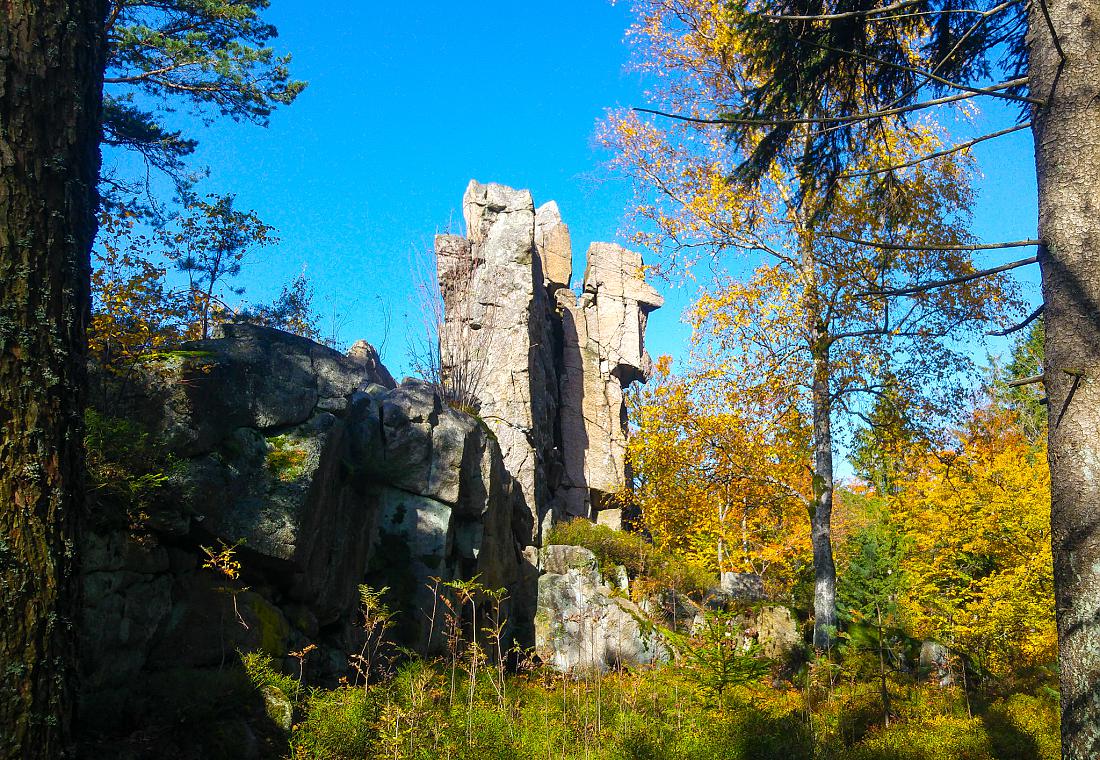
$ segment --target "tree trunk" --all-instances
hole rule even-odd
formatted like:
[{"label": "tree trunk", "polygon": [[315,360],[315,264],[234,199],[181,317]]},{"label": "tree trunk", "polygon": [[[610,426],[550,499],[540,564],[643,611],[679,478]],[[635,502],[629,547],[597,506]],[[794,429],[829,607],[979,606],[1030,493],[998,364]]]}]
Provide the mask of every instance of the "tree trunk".
[{"label": "tree trunk", "polygon": [[89,253],[94,233],[103,52],[101,29],[106,5],[100,0],[8,0],[0,5],[0,611],[0,758],[54,758],[67,754],[73,708],[74,622],[79,596],[74,584],[77,520],[82,510],[82,427],[86,325],[89,315]]},{"label": "tree trunk", "polygon": [[1061,58],[1039,3],[1031,5],[1029,77],[1033,95],[1050,101],[1036,112],[1034,122],[1039,209],[1038,232],[1043,244],[1040,254],[1045,308],[1045,383],[1049,406],[1049,456],[1052,492],[1052,541],[1060,665],[1063,758],[1078,760],[1100,756],[1100,106],[1100,0],[1049,0],[1045,4],[1065,57],[1062,72],[1058,73]]},{"label": "tree trunk", "polygon": [[811,509],[811,537],[815,577],[813,642],[815,649],[824,650],[831,647],[837,626],[836,607],[836,574],[831,542],[831,516],[833,504],[833,458],[831,434],[831,409],[829,351],[823,328],[816,325],[811,327],[813,344],[812,350],[813,358],[812,400],[814,433],[813,498]]}]

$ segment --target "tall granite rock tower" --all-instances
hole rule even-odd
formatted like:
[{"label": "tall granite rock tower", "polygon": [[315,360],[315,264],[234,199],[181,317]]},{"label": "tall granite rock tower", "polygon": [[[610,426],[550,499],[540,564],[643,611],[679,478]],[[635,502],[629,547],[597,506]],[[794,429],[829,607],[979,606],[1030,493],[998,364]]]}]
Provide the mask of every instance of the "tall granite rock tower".
[{"label": "tall granite rock tower", "polygon": [[536,209],[529,191],[471,181],[462,200],[467,236],[439,235],[434,242],[445,316],[440,332],[442,372],[469,391],[470,403],[499,440],[506,466],[515,480],[514,506],[529,511],[534,521],[532,544],[539,545],[543,530],[566,516],[583,516],[618,527],[621,512],[607,498],[627,485],[625,388],[635,381],[646,381],[651,365],[644,343],[647,315],[664,301],[645,280],[641,256],[618,245],[594,242],[589,249],[580,297],[571,289],[572,257],[570,233],[553,201]]}]

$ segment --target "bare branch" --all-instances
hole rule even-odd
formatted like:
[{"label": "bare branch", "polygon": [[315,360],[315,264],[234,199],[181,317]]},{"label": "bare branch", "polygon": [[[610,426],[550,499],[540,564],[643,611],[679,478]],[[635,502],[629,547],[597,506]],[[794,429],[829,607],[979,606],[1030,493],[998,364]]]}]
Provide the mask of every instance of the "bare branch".
[{"label": "bare branch", "polygon": [[988,134],[944,150],[938,151],[908,162],[878,169],[840,174],[837,179],[848,179],[869,176],[907,168],[937,158],[967,149],[979,143],[1015,132],[1032,126],[1032,122],[1026,122],[1016,126]]},{"label": "bare branch", "polygon": [[977,279],[1007,271],[1038,262],[1038,257],[1034,256],[988,269],[976,271],[969,274],[949,279],[929,282],[897,289],[868,292],[862,295],[879,296],[900,296],[916,294],[952,285],[961,284]]},{"label": "bare branch", "polygon": [[838,234],[821,233],[822,237],[832,238],[856,245],[879,248],[885,250],[914,251],[958,251],[991,250],[1041,245],[1041,240],[1028,239],[999,243],[977,244],[949,244],[927,245],[914,245],[896,244],[853,238]]},{"label": "bare branch", "polygon": [[1044,382],[1045,378],[1045,374],[1037,374],[1039,375],[1030,376],[1010,381],[1005,383],[1006,387],[1013,388],[1025,386]]},{"label": "bare branch", "polygon": [[1027,318],[1020,323],[1004,330],[987,332],[986,335],[990,336],[1003,337],[1020,330],[1026,327],[1042,314],[1044,310],[1044,305],[1040,304]]},{"label": "bare branch", "polygon": [[879,9],[872,9],[861,11],[854,11],[831,14],[811,15],[783,15],[759,14],[760,18],[772,21],[817,21],[834,20],[881,15],[920,4],[923,0],[903,0]]},{"label": "bare branch", "polygon": [[1028,77],[1022,77],[985,88],[975,88],[975,92],[970,92],[938,98],[909,105],[852,115],[831,117],[774,119],[746,119],[723,117],[709,118],[691,117],[650,108],[632,107],[633,112],[650,114],[692,123],[722,125],[775,126],[790,126],[804,124],[846,124],[906,113],[934,106],[970,99],[982,94],[992,94],[1028,83]]}]

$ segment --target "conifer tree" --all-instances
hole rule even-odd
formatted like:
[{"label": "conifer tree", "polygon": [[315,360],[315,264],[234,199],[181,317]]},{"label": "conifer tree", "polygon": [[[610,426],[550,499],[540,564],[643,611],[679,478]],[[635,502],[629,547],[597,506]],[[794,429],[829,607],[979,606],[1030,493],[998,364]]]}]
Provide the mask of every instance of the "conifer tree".
[{"label": "conifer tree", "polygon": [[89,316],[89,251],[94,238],[100,106],[103,70],[102,28],[105,6],[96,0],[10,0],[0,5],[0,675],[0,757],[27,760],[60,757],[67,753],[74,702],[74,620],[80,601],[74,578],[83,483],[82,420],[85,391],[85,329]]}]

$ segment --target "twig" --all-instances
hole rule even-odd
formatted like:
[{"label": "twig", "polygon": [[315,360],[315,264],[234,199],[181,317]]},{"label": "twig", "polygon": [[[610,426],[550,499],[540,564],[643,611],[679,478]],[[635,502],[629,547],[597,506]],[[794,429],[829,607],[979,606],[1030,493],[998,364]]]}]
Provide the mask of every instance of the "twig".
[{"label": "twig", "polygon": [[900,296],[916,294],[943,287],[967,282],[984,277],[989,276],[1037,262],[1038,257],[1030,257],[984,270],[980,270],[969,274],[953,278],[909,286],[903,288],[868,292],[860,295],[881,296]]},{"label": "twig", "polygon": [[979,143],[1015,132],[1032,126],[1031,122],[1026,122],[1016,126],[985,135],[944,150],[938,151],[908,162],[878,169],[840,174],[837,179],[846,179],[864,177],[898,170],[914,166],[920,163],[967,149]]},{"label": "twig", "polygon": [[1041,240],[1028,239],[998,243],[980,244],[948,244],[916,245],[896,244],[860,239],[837,234],[822,233],[821,237],[826,237],[836,239],[853,244],[879,248],[885,250],[912,251],[957,251],[990,250],[1041,245]]},{"label": "twig", "polygon": [[1003,337],[1020,330],[1026,327],[1042,314],[1044,310],[1044,305],[1040,304],[1027,318],[1020,323],[1004,330],[987,332],[986,335],[991,336]]}]

